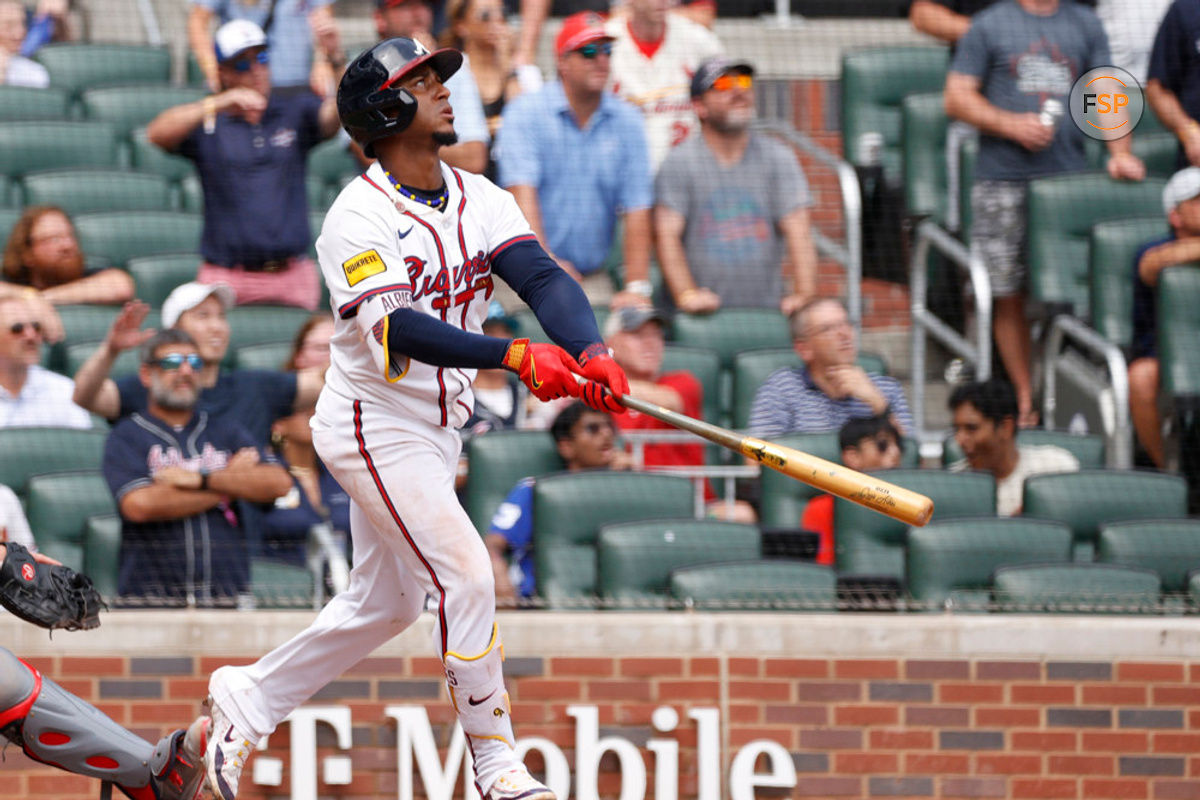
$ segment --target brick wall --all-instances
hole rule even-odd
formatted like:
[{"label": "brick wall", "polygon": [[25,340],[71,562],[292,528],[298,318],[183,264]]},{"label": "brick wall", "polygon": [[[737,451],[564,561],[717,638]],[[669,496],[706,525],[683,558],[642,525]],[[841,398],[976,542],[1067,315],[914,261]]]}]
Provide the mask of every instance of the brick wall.
[{"label": "brick wall", "polygon": [[[1151,798],[1158,800],[1200,799],[1200,661],[871,658],[798,658],[695,655],[548,657],[511,653],[507,665],[519,735],[547,737],[572,758],[574,723],[566,714],[568,704],[598,705],[602,735],[618,735],[640,745],[651,736],[675,738],[681,747],[679,797],[697,796],[696,727],[685,712],[706,705],[721,709],[724,767],[736,750],[755,739],[771,739],[790,751],[799,778],[796,790],[771,796],[874,797]],[[447,744],[452,721],[436,658],[372,657],[321,692],[312,702],[348,706],[353,714],[353,782],[347,786],[320,786],[321,798],[396,798],[397,794],[395,727],[382,711],[387,705],[424,704],[441,745]],[[41,656],[28,661],[145,738],[153,739],[197,712],[209,671],[223,663],[244,663],[246,656]],[[3,797],[71,800],[95,797],[96,783],[36,765],[10,747],[0,768]],[[650,724],[652,711],[663,704],[679,710],[681,722],[673,733],[655,733]],[[620,787],[613,758],[601,761],[600,796],[616,798]],[[287,769],[282,787],[245,787],[243,798],[288,797]],[[287,725],[271,739],[267,755],[288,760]],[[331,731],[318,730],[322,756],[335,753]],[[653,788],[653,760],[643,750]]]}]

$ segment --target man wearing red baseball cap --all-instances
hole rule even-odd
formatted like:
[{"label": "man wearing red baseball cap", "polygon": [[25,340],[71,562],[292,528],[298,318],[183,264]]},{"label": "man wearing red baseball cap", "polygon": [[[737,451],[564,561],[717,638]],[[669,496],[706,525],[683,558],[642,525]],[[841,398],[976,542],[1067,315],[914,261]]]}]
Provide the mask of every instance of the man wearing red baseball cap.
[{"label": "man wearing red baseball cap", "polygon": [[[558,80],[546,84],[540,91],[519,96],[506,106],[497,144],[500,185],[509,189],[545,248],[567,272],[580,281],[593,306],[616,299],[642,303],[649,294],[650,210],[652,201],[649,157],[641,111],[606,91],[613,37],[605,30],[603,17],[593,12],[580,12],[566,18],[554,42]],[[605,267],[618,221],[624,223],[623,276],[626,289],[636,289],[639,296],[613,297],[613,282]]]}]

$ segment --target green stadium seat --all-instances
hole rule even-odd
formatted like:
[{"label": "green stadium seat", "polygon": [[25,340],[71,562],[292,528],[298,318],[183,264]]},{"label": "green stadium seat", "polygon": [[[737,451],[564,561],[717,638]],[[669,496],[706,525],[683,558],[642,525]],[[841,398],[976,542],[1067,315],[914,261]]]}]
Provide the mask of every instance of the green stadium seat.
[{"label": "green stadium seat", "polygon": [[837,607],[836,574],[830,567],[802,561],[784,560],[760,560],[735,563],[688,567],[674,571],[670,576],[669,587],[672,596],[690,607],[707,611],[781,610],[786,611],[834,611]]},{"label": "green stadium seat", "polygon": [[16,190],[13,180],[5,175],[0,175],[0,209],[15,208],[20,206],[20,199]]},{"label": "green stadium seat", "polygon": [[1200,519],[1178,519],[1147,520],[1106,524],[1100,528],[1097,561],[1152,569],[1160,576],[1163,592],[1182,593],[1187,591],[1188,574],[1200,566]]},{"label": "green stadium seat", "polygon": [[50,169],[114,167],[118,165],[118,139],[112,126],[106,123],[61,121],[51,125],[38,122],[0,122],[0,173],[16,177],[32,172]]},{"label": "green stadium seat", "polygon": [[[65,349],[65,362],[63,368],[64,374],[73,377],[87,360],[93,355],[101,343],[89,341],[75,343],[67,345]],[[133,348],[122,352],[118,355],[108,376],[115,380],[138,373],[141,363],[140,348]]]},{"label": "green stadium seat", "polygon": [[493,515],[516,482],[526,477],[540,477],[563,469],[564,465],[550,434],[545,431],[499,430],[472,437],[467,443],[468,475],[463,505],[476,528],[482,534],[486,533]]},{"label": "green stadium seat", "polygon": [[708,348],[718,353],[723,370],[732,370],[736,356],[743,351],[770,347],[781,348],[790,346],[791,340],[787,319],[777,312],[770,309],[729,308],[705,315],[677,314],[673,320],[672,343],[683,346]]},{"label": "green stadium seat", "polygon": [[252,305],[235,307],[226,314],[230,327],[230,347],[227,359],[232,361],[236,350],[246,346],[270,343],[286,343],[290,345],[299,329],[313,313],[306,310],[287,306]]},{"label": "green stadium seat", "polygon": [[553,608],[589,602],[596,585],[596,540],[600,526],[634,520],[679,518],[691,516],[693,511],[693,487],[687,478],[659,474],[599,471],[558,474],[539,479],[534,486],[534,555],[539,595]]},{"label": "green stadium seat", "polygon": [[84,570],[102,596],[110,601],[117,596],[119,582],[120,552],[122,537],[122,520],[116,513],[90,516],[85,523],[84,534]]},{"label": "green stadium seat", "polygon": [[312,606],[315,587],[313,575],[307,568],[273,561],[262,558],[254,558],[251,562],[251,589],[257,608],[306,608]]},{"label": "green stadium seat", "polygon": [[[903,579],[905,572],[905,542],[907,527],[904,523],[841,498],[835,498],[834,521],[836,564],[839,574]],[[934,519],[945,520],[960,517],[987,517],[995,514],[995,483],[992,476],[979,473],[953,473],[940,470],[898,469],[878,472],[878,476],[893,483],[929,496],[934,502]]]},{"label": "green stadium seat", "polygon": [[196,213],[202,213],[204,209],[203,187],[197,174],[192,173],[178,180],[180,210]]},{"label": "green stadium seat", "polygon": [[235,351],[234,362],[237,369],[246,369],[276,371],[282,370],[291,353],[292,343],[280,341],[240,347]]},{"label": "green stadium seat", "polygon": [[0,85],[0,120],[9,121],[66,120],[70,118],[70,94],[64,90],[53,88],[40,88]]},{"label": "green stadium seat", "polygon": [[42,551],[78,571],[84,569],[85,524],[91,516],[116,513],[116,504],[102,474],[98,471],[33,476],[28,480],[26,512],[34,537]]},{"label": "green stadium seat", "polygon": [[906,211],[910,216],[929,217],[940,224],[945,224],[949,199],[947,192],[947,169],[946,140],[948,121],[944,107],[944,94],[940,91],[906,95],[901,102],[901,128],[900,147]]},{"label": "green stadium seat", "polygon": [[[735,354],[732,367],[733,387],[732,423],[735,428],[745,428],[748,424],[755,394],[771,374],[780,369],[795,367],[800,364],[800,358],[793,348],[774,347],[746,350]],[[860,352],[856,360],[857,364],[869,373],[884,375],[888,374],[883,358],[873,353]]]},{"label": "green stadium seat", "polygon": [[207,94],[199,89],[161,84],[142,84],[88,89],[82,93],[81,102],[85,118],[110,123],[115,127],[121,137],[126,137],[134,130],[145,126],[163,111],[172,107],[198,101]]},{"label": "green stadium seat", "polygon": [[[174,182],[180,182],[197,174],[193,162],[186,158],[166,152],[147,141],[144,130],[136,130],[130,134],[129,139],[132,166],[138,170],[158,174]],[[189,210],[193,209],[185,203],[185,209]]]},{"label": "green stadium seat", "polygon": [[1169,397],[1192,397],[1200,395],[1200,325],[1200,269],[1195,264],[1170,268],[1161,273],[1158,291],[1158,338],[1160,362],[1160,383],[1164,394]]},{"label": "green stadium seat", "polygon": [[124,83],[170,82],[171,56],[168,48],[142,45],[86,43],[60,43],[46,45],[38,50],[35,57],[49,72],[51,86],[75,93],[92,87]]},{"label": "green stadium seat", "polygon": [[[1040,429],[1020,429],[1017,434],[1018,445],[1038,446],[1053,445],[1071,452],[1078,460],[1082,469],[1101,469],[1105,467],[1106,451],[1104,436],[1097,434],[1073,434],[1069,432]],[[943,443],[942,466],[948,466],[965,458],[954,437],[950,436]]]},{"label": "green stadium seat", "polygon": [[597,545],[597,594],[616,608],[663,606],[668,595],[671,572],[676,569],[728,561],[759,559],[762,554],[760,531],[753,525],[713,520],[689,519],[641,521],[602,526],[599,530]]},{"label": "green stadium seat", "polygon": [[[1178,140],[1173,133],[1165,131],[1150,112],[1147,104],[1147,113],[1139,124],[1132,140],[1132,152],[1144,162],[1147,176],[1159,178],[1169,178],[1176,170],[1176,160],[1178,148]],[[1089,138],[1084,142],[1088,169],[1100,171],[1105,169],[1108,157],[1107,148],[1103,142]],[[1159,126],[1157,130],[1145,123],[1150,119],[1155,119],[1155,124]]]},{"label": "green stadium seat", "polygon": [[186,58],[186,85],[197,88],[207,89],[205,77],[194,54],[189,52]]},{"label": "green stadium seat", "polygon": [[1165,182],[1161,179],[1147,179],[1141,182],[1115,181],[1103,173],[1082,173],[1035,179],[1030,182],[1028,198],[1028,256],[1030,292],[1032,297],[1043,302],[1065,307],[1070,312],[1081,317],[1090,309],[1090,281],[1088,271],[1088,246],[1091,229],[1095,224],[1108,220],[1145,216],[1160,211],[1162,192]]},{"label": "green stadium seat", "polygon": [[[532,342],[551,342],[550,338],[541,327],[533,311],[527,308],[523,308],[511,315],[517,326],[517,337],[529,338]],[[602,334],[609,312],[607,308],[597,307],[592,307],[592,311],[599,329]]]},{"label": "green stadium seat", "polygon": [[48,427],[12,427],[0,429],[0,481],[0,485],[7,486],[20,496],[26,496],[29,479],[36,475],[69,472],[85,469],[100,470],[106,436],[106,431]]},{"label": "green stadium seat", "polygon": [[1118,521],[1177,518],[1186,517],[1186,482],[1179,476],[1149,471],[1117,470],[1084,470],[1079,472],[1037,475],[1026,478],[1024,486],[1022,512],[1025,517],[1059,521],[1072,528],[1076,560],[1089,560],[1102,525]]},{"label": "green stadium seat", "polygon": [[959,171],[960,177],[958,202],[961,237],[964,243],[969,245],[969,233],[973,218],[971,202],[971,191],[974,179],[974,170],[978,152],[978,138],[972,138],[966,142],[960,151],[959,158]]},{"label": "green stadium seat", "polygon": [[62,208],[71,216],[102,211],[160,211],[169,207],[172,195],[171,185],[166,179],[156,174],[114,169],[108,170],[93,170],[73,169],[46,171],[26,174],[22,180],[26,205],[53,205]]},{"label": "green stadium seat", "polygon": [[1193,607],[1200,607],[1200,571],[1194,571],[1188,575],[1188,597]]},{"label": "green stadium seat", "polygon": [[878,48],[848,53],[842,59],[841,84],[842,137],[846,161],[860,166],[865,162],[860,149],[862,134],[877,133],[883,136],[882,162],[889,180],[898,184],[901,173],[901,104],[907,95],[940,91],[944,86],[948,63],[948,50],[943,46]]},{"label": "green stadium seat", "polygon": [[22,212],[18,209],[4,208],[0,208],[0,242],[6,243],[13,228],[20,217]]},{"label": "green stadium seat", "polygon": [[1064,524],[1014,517],[940,521],[935,519],[923,528],[910,527],[907,538],[905,575],[908,592],[914,601],[927,610],[985,610],[989,601],[992,575],[998,567],[1035,562],[1069,562],[1071,557],[1071,532]]},{"label": "green stadium seat", "polygon": [[195,280],[201,261],[200,255],[192,253],[177,253],[146,256],[130,259],[126,264],[126,268],[135,281],[137,297],[153,307],[158,308],[177,286]]},{"label": "green stadium seat", "polygon": [[81,215],[74,220],[81,247],[86,253],[103,258],[115,265],[123,265],[133,258],[170,253],[194,253],[198,247],[203,221],[202,215],[175,211],[137,212],[114,211]]},{"label": "green stadium seat", "polygon": [[307,159],[307,175],[325,184],[335,185],[339,191],[344,185],[364,171],[364,167],[351,155],[344,140],[340,137],[333,137],[310,150]]},{"label": "green stadium seat", "polygon": [[1066,563],[1060,564],[1009,566],[998,569],[994,575],[992,600],[997,611],[1024,613],[1154,613],[1160,600],[1161,583],[1157,574],[1147,569],[1095,563]]},{"label": "green stadium seat", "polygon": [[1133,284],[1132,272],[1134,256],[1143,244],[1168,234],[1169,227],[1162,215],[1103,222],[1092,227],[1089,250],[1090,303],[1089,316],[1092,327],[1106,339],[1125,349],[1132,344]]},{"label": "green stadium seat", "polygon": [[665,373],[680,370],[690,372],[701,384],[703,393],[702,402],[702,412],[704,420],[716,423],[719,417],[720,407],[720,360],[718,354],[712,350],[670,344],[665,346],[661,371]]},{"label": "green stadium seat", "polygon": [[[120,307],[82,304],[59,306],[57,310],[64,326],[65,339],[47,348],[43,366],[70,375],[74,374],[68,370],[71,359],[68,354],[75,345],[90,345],[92,349],[100,342],[105,339],[112,322],[120,311]],[[159,315],[157,311],[151,311],[144,322],[145,328],[156,328],[159,323]],[[78,353],[76,368],[91,353]]]}]

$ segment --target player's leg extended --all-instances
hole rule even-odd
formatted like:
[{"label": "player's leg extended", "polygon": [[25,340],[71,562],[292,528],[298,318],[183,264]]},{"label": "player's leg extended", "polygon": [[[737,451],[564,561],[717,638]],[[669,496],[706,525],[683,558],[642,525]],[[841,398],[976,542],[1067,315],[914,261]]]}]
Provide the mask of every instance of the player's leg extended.
[{"label": "player's leg extended", "polygon": [[78,774],[112,782],[134,800],[192,800],[198,793],[203,777],[201,758],[204,748],[208,719],[197,720],[188,730],[175,731],[153,745],[136,736],[91,705],[65,690],[27,665],[5,648],[0,647],[0,735],[21,746],[32,759]]}]

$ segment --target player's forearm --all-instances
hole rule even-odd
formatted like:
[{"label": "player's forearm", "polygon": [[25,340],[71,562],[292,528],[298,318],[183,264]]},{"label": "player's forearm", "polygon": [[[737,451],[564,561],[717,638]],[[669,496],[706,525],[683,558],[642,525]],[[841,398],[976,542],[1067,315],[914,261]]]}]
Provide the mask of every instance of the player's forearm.
[{"label": "player's forearm", "polygon": [[209,490],[222,494],[256,503],[266,503],[271,502],[287,493],[292,487],[292,479],[281,465],[260,463],[251,466],[239,467],[230,467],[210,473],[207,482]]},{"label": "player's forearm", "polygon": [[107,343],[102,343],[84,363],[74,376],[74,387],[72,399],[75,404],[91,412],[109,419],[114,419],[120,411],[120,401],[119,390],[109,376],[118,353],[111,349]]},{"label": "player's forearm", "polygon": [[110,305],[124,303],[134,297],[134,283],[132,277],[122,270],[114,268],[104,270],[96,274],[65,284],[43,290],[41,295],[54,305],[75,304],[93,304]]},{"label": "player's forearm", "polygon": [[1188,133],[1190,128],[1198,124],[1184,109],[1174,92],[1163,86],[1161,82],[1156,79],[1151,79],[1148,83],[1146,90],[1146,98],[1154,112],[1168,130],[1174,132],[1177,137],[1181,139]]},{"label": "player's forearm", "polygon": [[393,360],[398,356],[405,356],[430,365],[455,368],[497,368],[503,364],[505,354],[511,341],[469,332],[411,308],[401,308],[388,315],[387,340],[388,354]]},{"label": "player's forearm", "polygon": [[164,484],[156,484],[133,490],[122,497],[119,506],[122,517],[131,522],[140,523],[175,520],[193,516],[215,507],[221,502],[221,496],[218,492],[184,489]]},{"label": "player's forearm", "polygon": [[652,245],[651,209],[640,209],[628,212],[624,216],[625,229],[623,245],[624,279],[626,285],[635,281],[649,281],[650,253]]},{"label": "player's forearm", "polygon": [[970,17],[956,12],[930,0],[914,0],[909,15],[910,22],[916,30],[951,44],[955,43],[966,33],[970,26]]}]

